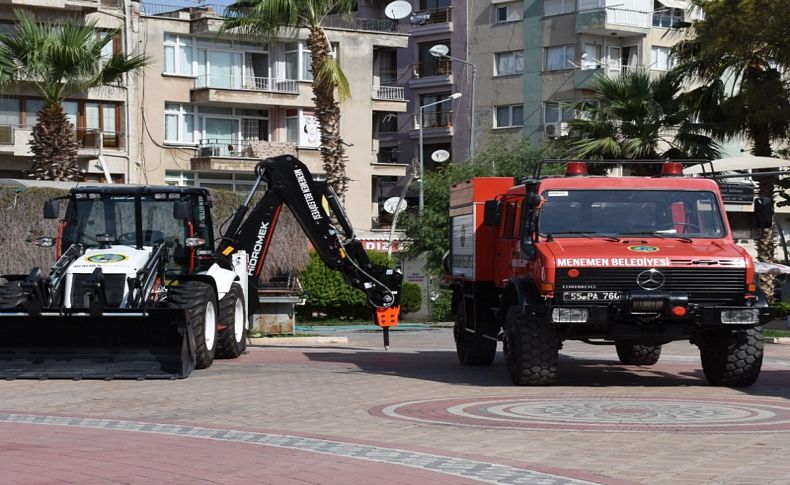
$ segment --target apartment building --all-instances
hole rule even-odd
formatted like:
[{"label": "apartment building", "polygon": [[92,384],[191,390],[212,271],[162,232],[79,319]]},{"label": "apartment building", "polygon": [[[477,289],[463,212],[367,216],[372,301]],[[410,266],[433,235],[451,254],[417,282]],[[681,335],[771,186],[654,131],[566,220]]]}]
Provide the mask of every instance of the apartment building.
[{"label": "apartment building", "polygon": [[[129,76],[124,88],[107,87],[75,93],[68,93],[63,105],[65,112],[75,128],[75,137],[81,143],[78,153],[80,168],[85,170],[85,180],[125,182],[135,160],[134,143],[128,139],[128,128],[135,113],[127,107],[134,104],[133,95],[136,84],[135,76]],[[128,43],[129,22],[127,6],[122,0],[17,0],[0,5],[0,32],[13,35],[16,19],[14,9],[25,9],[35,14],[37,21],[62,21],[66,16],[82,21],[97,21],[98,35],[111,30],[118,30],[122,34],[113,42],[108,44],[103,56],[109,56],[124,49]],[[39,110],[43,107],[43,103],[30,81],[19,81],[5,90],[0,98],[0,177],[13,178],[26,178],[24,171],[30,167],[32,153],[28,145]]]},{"label": "apartment building", "polygon": [[[244,191],[251,187],[256,161],[262,157],[287,153],[295,154],[319,177],[323,176],[319,150],[320,133],[314,112],[309,52],[306,46],[306,33],[265,43],[241,36],[219,35],[223,19],[218,7],[181,8],[144,3],[136,16],[142,50],[154,60],[146,71],[138,93],[141,112],[136,129],[140,136],[141,160],[134,177],[141,182],[188,185]],[[406,174],[406,165],[391,163],[381,152],[381,132],[374,120],[401,116],[408,110],[403,88],[390,83],[389,59],[394,59],[396,50],[407,47],[408,36],[392,31],[392,21],[377,23],[334,18],[327,20],[326,33],[350,82],[352,98],[342,102],[341,135],[346,144],[347,176],[351,178],[345,205],[353,224],[374,242],[382,238],[367,232],[379,226],[382,181],[392,182]]]}]

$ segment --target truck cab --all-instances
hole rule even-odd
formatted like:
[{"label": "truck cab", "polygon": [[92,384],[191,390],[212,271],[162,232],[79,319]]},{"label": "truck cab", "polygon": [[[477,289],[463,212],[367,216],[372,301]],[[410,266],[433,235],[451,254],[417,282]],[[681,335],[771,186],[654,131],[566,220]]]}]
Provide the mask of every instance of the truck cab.
[{"label": "truck cab", "polygon": [[[664,163],[660,176],[590,177],[584,162],[568,162],[565,176],[535,177],[517,184],[511,179],[476,178],[453,187],[451,198],[451,244],[447,279],[453,289],[457,315],[455,336],[459,359],[466,364],[489,364],[494,358],[497,340],[503,340],[507,367],[514,384],[538,385],[551,384],[556,379],[558,351],[565,339],[614,346],[622,365],[652,365],[658,361],[663,343],[685,339],[699,346],[705,377],[714,385],[750,386],[758,377],[762,359],[761,321],[769,317],[766,302],[756,287],[753,260],[732,238],[717,182],[706,177],[683,177],[681,163]],[[473,233],[473,245],[462,241],[465,232]]]}]

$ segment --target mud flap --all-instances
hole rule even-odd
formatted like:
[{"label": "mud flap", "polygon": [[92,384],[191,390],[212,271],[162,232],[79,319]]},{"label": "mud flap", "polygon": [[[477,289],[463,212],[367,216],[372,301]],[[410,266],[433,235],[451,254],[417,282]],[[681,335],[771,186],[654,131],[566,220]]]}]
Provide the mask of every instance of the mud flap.
[{"label": "mud flap", "polygon": [[192,326],[187,320],[185,311],[181,309],[153,309],[144,312],[116,310],[102,316],[93,317],[86,313],[77,315],[51,315],[44,311],[40,317],[31,317],[25,313],[0,312],[0,379],[120,379],[183,378],[189,376],[195,366],[194,336]]}]

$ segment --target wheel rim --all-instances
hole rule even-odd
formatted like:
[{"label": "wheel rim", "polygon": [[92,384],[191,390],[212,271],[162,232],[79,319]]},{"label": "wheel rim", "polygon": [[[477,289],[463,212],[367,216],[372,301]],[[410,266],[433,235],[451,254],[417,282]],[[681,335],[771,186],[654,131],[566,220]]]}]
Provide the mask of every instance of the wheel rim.
[{"label": "wheel rim", "polygon": [[206,348],[209,349],[213,349],[216,333],[216,316],[214,302],[208,302],[206,306],[204,330],[204,337]]},{"label": "wheel rim", "polygon": [[235,303],[234,310],[234,330],[235,340],[237,343],[242,341],[243,337],[244,327],[244,306],[241,300],[237,299]]}]

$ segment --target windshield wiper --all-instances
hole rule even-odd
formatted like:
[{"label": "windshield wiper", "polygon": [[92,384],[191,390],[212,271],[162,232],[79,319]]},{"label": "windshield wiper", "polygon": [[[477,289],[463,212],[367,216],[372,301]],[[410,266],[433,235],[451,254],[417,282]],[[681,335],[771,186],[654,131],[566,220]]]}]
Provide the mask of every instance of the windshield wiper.
[{"label": "windshield wiper", "polygon": [[685,242],[692,243],[693,241],[691,238],[685,237],[675,234],[663,233],[659,231],[640,231],[638,232],[619,233],[622,235],[643,235],[660,238],[671,238],[678,239]]},{"label": "windshield wiper", "polygon": [[584,237],[593,239],[596,238],[602,238],[609,241],[616,242],[620,242],[620,238],[613,235],[605,234],[589,231],[564,231],[548,234],[546,234],[547,239],[553,238],[558,235],[580,235]]}]

